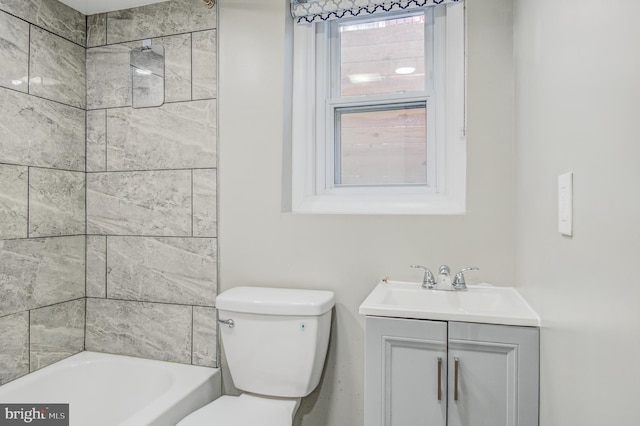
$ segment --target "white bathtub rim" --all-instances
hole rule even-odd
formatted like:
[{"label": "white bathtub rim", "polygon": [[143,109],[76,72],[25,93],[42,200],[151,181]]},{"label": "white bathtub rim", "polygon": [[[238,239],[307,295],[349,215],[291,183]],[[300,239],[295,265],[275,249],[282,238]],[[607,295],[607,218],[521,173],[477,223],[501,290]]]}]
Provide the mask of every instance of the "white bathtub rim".
[{"label": "white bathtub rim", "polygon": [[[171,386],[118,425],[123,426],[159,425],[171,424],[158,420],[168,416],[176,423],[186,415],[219,397],[221,392],[221,374],[218,368],[205,367],[112,354],[87,351],[83,351],[0,386],[0,403],[3,396],[9,394],[14,389],[20,389],[25,386],[36,386],[39,379],[75,366],[95,363],[124,362],[135,365],[153,366],[164,371],[169,370],[172,380]],[[193,392],[198,392],[195,401],[190,401],[187,406],[177,407]],[[69,401],[55,400],[39,401],[20,401],[27,403],[65,403]]]}]

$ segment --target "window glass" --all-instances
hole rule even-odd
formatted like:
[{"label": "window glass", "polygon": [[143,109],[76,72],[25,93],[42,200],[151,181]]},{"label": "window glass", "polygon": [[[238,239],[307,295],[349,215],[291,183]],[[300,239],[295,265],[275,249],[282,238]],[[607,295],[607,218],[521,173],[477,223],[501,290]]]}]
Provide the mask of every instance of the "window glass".
[{"label": "window glass", "polygon": [[417,104],[413,104],[367,108],[336,108],[336,154],[335,185],[374,185],[427,184],[426,103]]},{"label": "window glass", "polygon": [[360,23],[343,24],[339,26],[340,40],[340,93],[342,97],[415,91],[425,91],[425,14],[414,16]]}]

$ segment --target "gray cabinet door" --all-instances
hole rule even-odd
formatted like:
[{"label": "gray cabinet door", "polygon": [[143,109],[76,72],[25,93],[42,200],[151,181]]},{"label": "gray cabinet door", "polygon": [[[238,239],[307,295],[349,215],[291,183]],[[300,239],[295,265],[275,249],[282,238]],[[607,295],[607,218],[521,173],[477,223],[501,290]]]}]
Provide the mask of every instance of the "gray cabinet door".
[{"label": "gray cabinet door", "polygon": [[365,395],[365,426],[446,426],[447,322],[441,322],[386,318],[366,317]]},{"label": "gray cabinet door", "polygon": [[449,327],[449,353],[448,426],[538,426],[539,342],[539,332],[536,328],[450,322]]}]

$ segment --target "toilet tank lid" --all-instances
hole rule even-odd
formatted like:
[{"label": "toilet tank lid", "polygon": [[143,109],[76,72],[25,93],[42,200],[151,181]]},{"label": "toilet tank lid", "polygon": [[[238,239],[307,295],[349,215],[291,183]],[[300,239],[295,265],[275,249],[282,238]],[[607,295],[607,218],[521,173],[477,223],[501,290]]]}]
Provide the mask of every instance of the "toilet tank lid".
[{"label": "toilet tank lid", "polygon": [[330,291],[280,288],[246,287],[235,287],[218,295],[216,302],[217,309],[225,311],[260,314],[275,315],[306,316],[320,316],[333,308],[334,304],[334,293]]}]

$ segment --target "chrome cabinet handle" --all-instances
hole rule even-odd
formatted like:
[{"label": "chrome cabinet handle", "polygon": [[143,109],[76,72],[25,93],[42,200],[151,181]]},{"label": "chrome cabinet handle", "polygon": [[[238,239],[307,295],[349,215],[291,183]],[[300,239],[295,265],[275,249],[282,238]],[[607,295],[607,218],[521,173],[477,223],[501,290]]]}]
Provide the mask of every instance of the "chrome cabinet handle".
[{"label": "chrome cabinet handle", "polygon": [[458,401],[459,399],[459,389],[458,385],[459,379],[459,359],[456,357],[454,357],[454,401]]},{"label": "chrome cabinet handle", "polygon": [[230,328],[234,328],[235,324],[234,320],[232,319],[225,320],[221,320],[219,319],[218,321],[220,324],[228,326]]},{"label": "chrome cabinet handle", "polygon": [[442,375],[442,358],[438,356],[437,362],[438,360],[438,367],[437,365],[438,370],[438,374],[437,395],[438,401],[442,401],[442,381],[441,383]]}]

